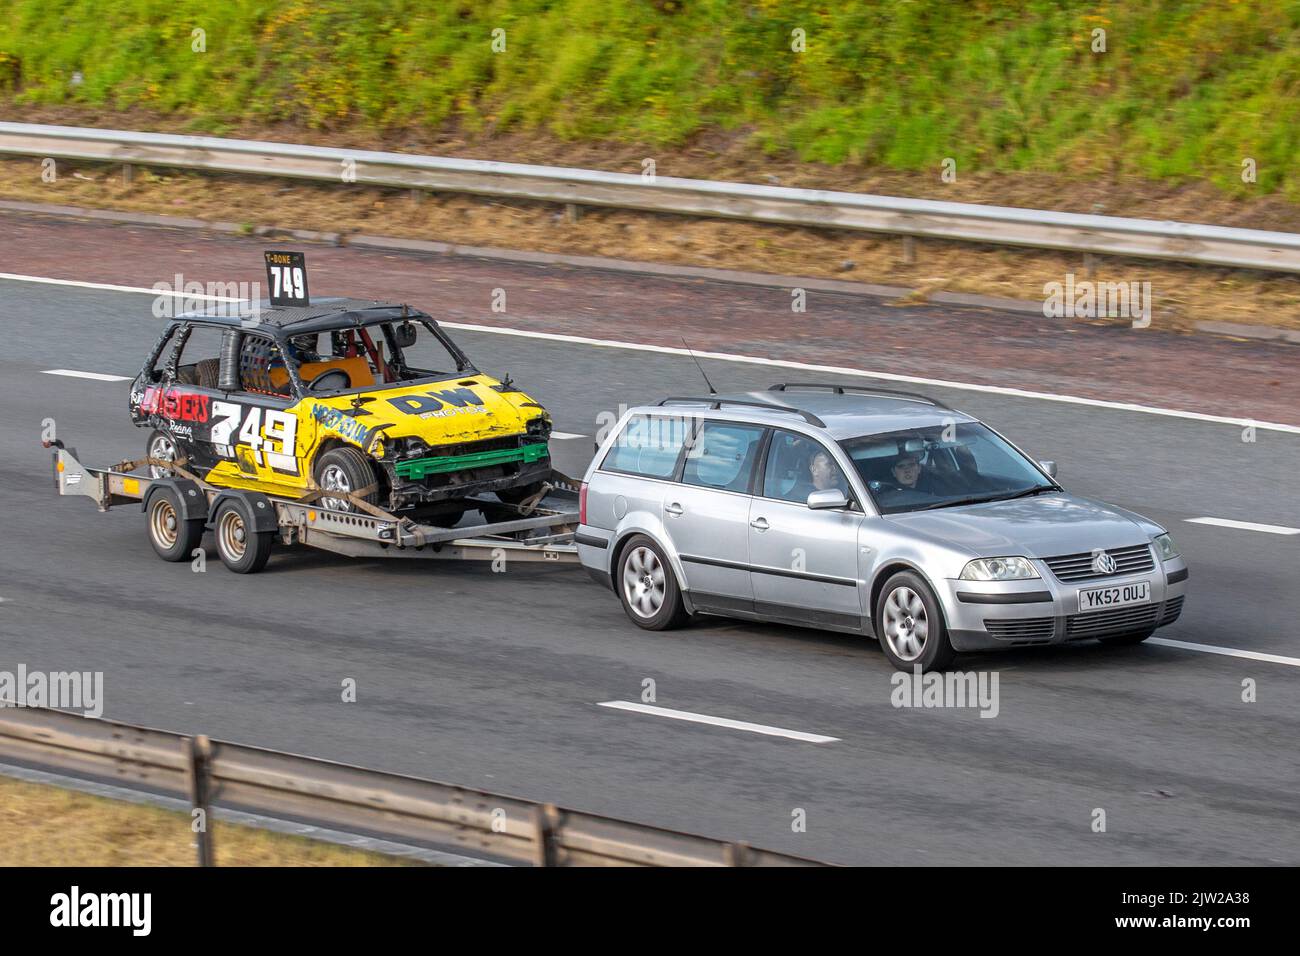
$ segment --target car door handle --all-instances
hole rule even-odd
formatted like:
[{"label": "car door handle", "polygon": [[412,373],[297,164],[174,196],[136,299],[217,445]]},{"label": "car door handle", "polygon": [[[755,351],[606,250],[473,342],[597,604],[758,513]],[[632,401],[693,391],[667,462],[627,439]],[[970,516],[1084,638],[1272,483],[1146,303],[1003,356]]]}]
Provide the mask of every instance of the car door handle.
[{"label": "car door handle", "polygon": [[678,503],[671,503],[664,506],[664,509],[667,514],[676,516],[681,515],[684,511],[683,507]]},{"label": "car door handle", "polygon": [[770,526],[767,520],[763,517],[759,517],[750,522],[751,527],[759,531],[767,531]]}]

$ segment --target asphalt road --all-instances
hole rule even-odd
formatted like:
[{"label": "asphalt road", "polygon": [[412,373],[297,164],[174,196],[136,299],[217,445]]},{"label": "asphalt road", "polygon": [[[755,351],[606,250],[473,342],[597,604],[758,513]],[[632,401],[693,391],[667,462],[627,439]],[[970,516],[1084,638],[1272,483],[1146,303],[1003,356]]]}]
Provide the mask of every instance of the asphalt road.
[{"label": "asphalt road", "polygon": [[[0,280],[0,320],[11,344],[0,359],[0,668],[103,670],[110,718],[409,773],[844,863],[1300,864],[1300,667],[1150,644],[1120,651],[1091,644],[959,659],[961,667],[998,671],[1001,709],[995,720],[957,709],[895,709],[890,703],[892,672],[873,641],[798,629],[711,619],[676,632],[648,635],[627,622],[615,598],[572,567],[516,566],[496,575],[485,565],[350,560],[321,553],[280,551],[263,574],[239,578],[224,571],[210,546],[206,573],[156,560],[133,508],[98,515],[86,500],[55,498],[39,436],[44,418],[90,463],[106,464],[141,450],[144,435],[126,420],[126,384],[44,374],[53,367],[131,376],[158,334],[147,295]],[[932,389],[938,398],[986,419],[1038,457],[1056,459],[1067,487],[1147,514],[1172,529],[1193,571],[1187,608],[1162,638],[1297,658],[1299,537],[1187,524],[1204,515],[1300,528],[1300,435],[1264,430],[1245,443],[1237,426],[960,390]],[[678,355],[461,331],[454,336],[483,369],[511,375],[552,410],[558,430],[590,437],[619,406],[701,388],[696,368]],[[599,707],[604,700],[639,701],[645,678],[654,679],[658,706],[837,737],[834,743],[814,744]],[[764,386],[783,376],[770,367],[706,360],[705,367],[720,390]],[[579,474],[591,455],[591,437],[556,441],[557,466]],[[618,280],[593,272],[570,284],[615,296]],[[344,678],[358,682],[357,703],[339,700]],[[1241,701],[1246,678],[1257,682],[1257,702]],[[1106,811],[1107,831],[1092,832],[1096,808]],[[792,832],[792,813],[806,813],[807,832]]]}]

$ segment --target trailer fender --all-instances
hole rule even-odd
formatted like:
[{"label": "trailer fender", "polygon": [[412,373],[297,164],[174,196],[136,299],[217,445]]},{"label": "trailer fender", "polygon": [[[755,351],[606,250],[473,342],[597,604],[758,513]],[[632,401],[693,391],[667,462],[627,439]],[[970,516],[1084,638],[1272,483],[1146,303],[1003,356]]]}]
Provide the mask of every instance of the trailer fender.
[{"label": "trailer fender", "polygon": [[279,524],[276,508],[270,498],[263,493],[233,489],[222,491],[213,499],[207,516],[209,523],[214,519],[219,508],[223,501],[236,498],[243,506],[244,513],[255,532],[277,531]]},{"label": "trailer fender", "polygon": [[160,478],[151,482],[142,499],[141,506],[142,512],[147,512],[150,506],[151,499],[165,488],[172,488],[180,505],[181,519],[185,521],[202,520],[206,523],[209,518],[207,498],[198,484],[192,480],[181,478]]}]

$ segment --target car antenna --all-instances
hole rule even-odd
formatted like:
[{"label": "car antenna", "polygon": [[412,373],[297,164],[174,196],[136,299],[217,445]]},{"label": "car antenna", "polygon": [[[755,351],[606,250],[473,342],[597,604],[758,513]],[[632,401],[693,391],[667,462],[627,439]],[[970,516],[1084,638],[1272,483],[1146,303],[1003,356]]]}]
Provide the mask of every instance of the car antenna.
[{"label": "car antenna", "polygon": [[704,371],[684,337],[681,338],[688,353],[697,366],[697,367],[705,381],[710,395],[716,395],[717,392],[712,385]]}]

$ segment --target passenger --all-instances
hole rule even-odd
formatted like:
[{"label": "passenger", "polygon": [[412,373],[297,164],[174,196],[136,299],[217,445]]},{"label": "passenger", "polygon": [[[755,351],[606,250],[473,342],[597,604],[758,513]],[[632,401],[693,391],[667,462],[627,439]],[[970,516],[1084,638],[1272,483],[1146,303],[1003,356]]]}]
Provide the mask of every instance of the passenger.
[{"label": "passenger", "polygon": [[841,472],[829,455],[823,450],[816,450],[807,461],[807,477],[801,476],[792,489],[790,496],[792,500],[806,501],[808,495],[815,491],[837,489],[849,497],[849,490]]}]

